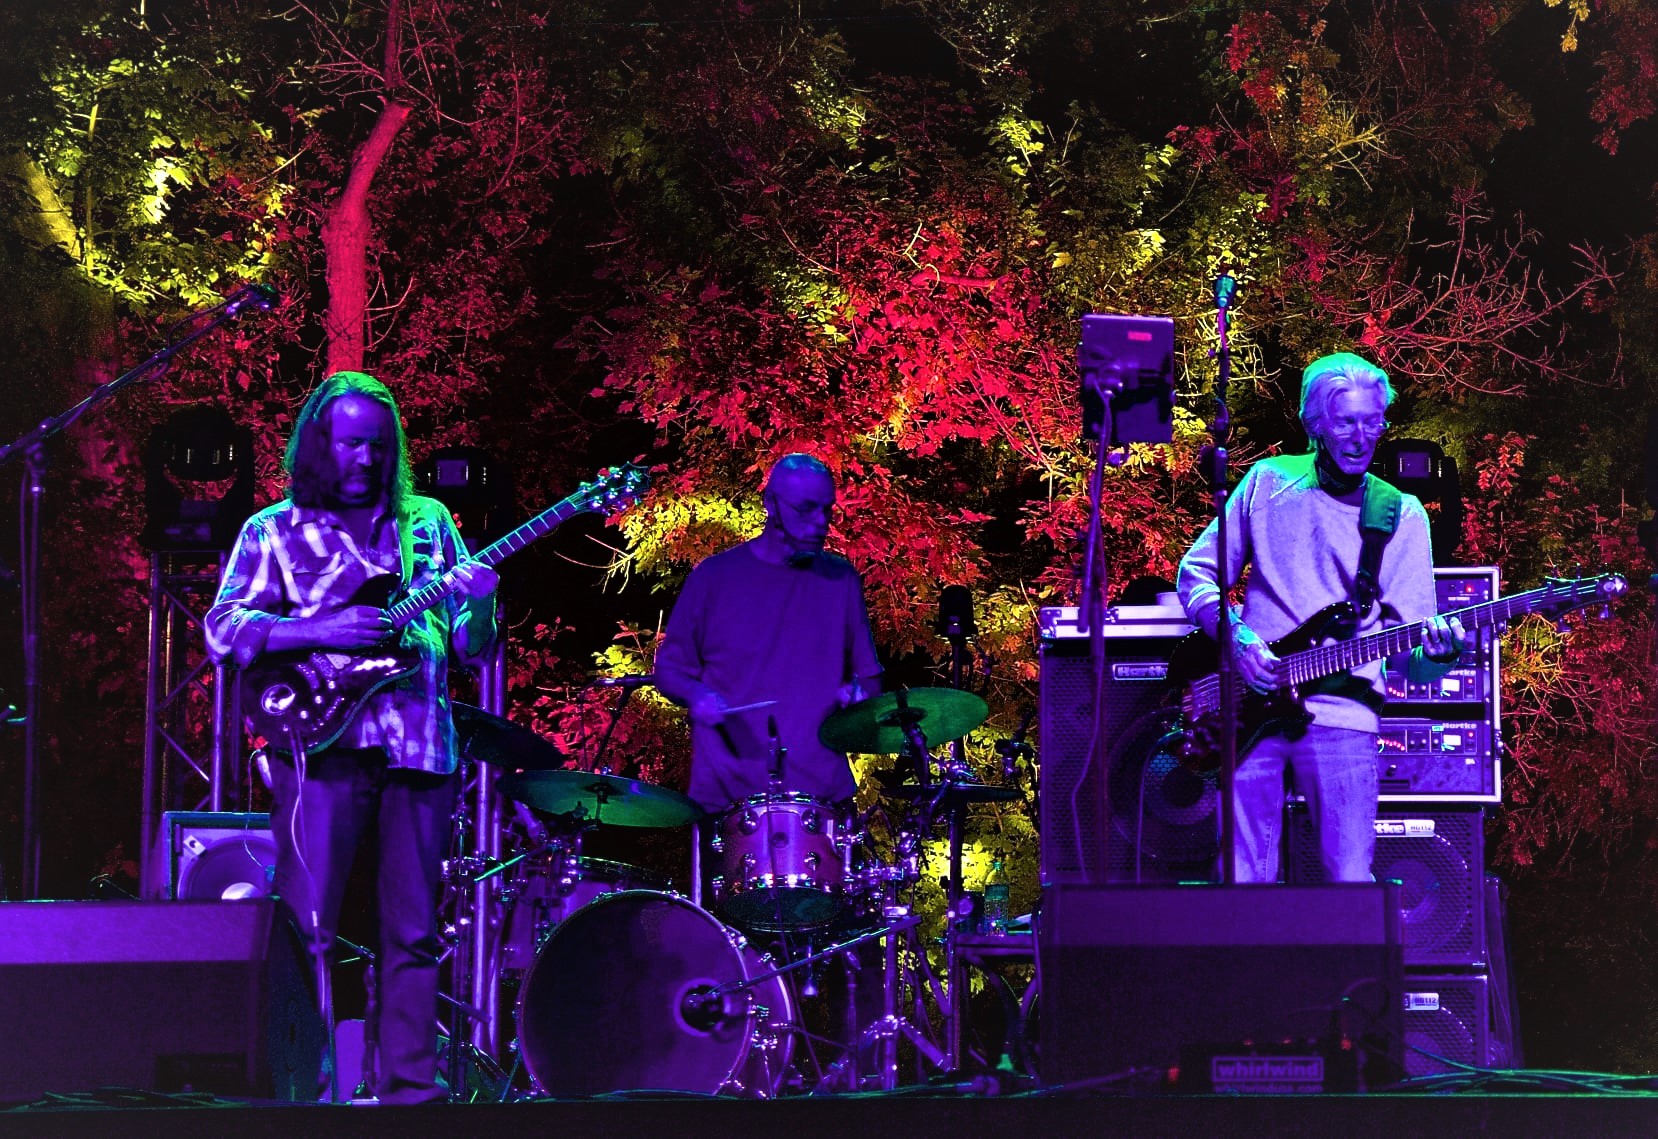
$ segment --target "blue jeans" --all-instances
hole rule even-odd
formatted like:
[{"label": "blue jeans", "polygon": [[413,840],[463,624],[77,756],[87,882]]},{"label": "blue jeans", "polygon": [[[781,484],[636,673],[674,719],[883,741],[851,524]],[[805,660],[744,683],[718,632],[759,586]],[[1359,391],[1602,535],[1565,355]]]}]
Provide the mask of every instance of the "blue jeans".
[{"label": "blue jeans", "polygon": [[1375,842],[1374,825],[1378,804],[1377,739],[1373,733],[1314,725],[1296,740],[1273,734],[1260,740],[1240,759],[1234,782],[1235,830],[1234,856],[1235,880],[1240,883],[1270,883],[1278,881],[1281,831],[1284,815],[1285,770],[1289,769],[1295,790],[1305,798],[1328,882],[1370,882]]}]

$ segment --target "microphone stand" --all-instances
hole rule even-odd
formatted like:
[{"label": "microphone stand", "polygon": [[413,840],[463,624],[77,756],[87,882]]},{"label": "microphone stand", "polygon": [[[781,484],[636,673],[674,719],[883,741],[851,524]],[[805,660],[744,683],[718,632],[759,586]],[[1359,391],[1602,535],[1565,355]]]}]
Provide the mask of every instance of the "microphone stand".
[{"label": "microphone stand", "polygon": [[[24,686],[22,716],[24,723],[24,796],[22,824],[22,896],[27,899],[39,898],[41,841],[39,823],[40,785],[40,529],[43,512],[47,441],[124,388],[140,380],[162,376],[179,352],[215,329],[231,321],[250,305],[268,311],[276,295],[271,290],[250,284],[216,307],[185,317],[173,330],[200,319],[198,326],[164,346],[131,370],[96,388],[80,402],[43,422],[0,450],[0,466],[21,454],[24,460],[24,493],[20,505],[24,546],[19,557]],[[144,795],[149,798],[151,773],[146,771]]]},{"label": "microphone stand", "polygon": [[1225,271],[1214,282],[1218,344],[1214,354],[1218,368],[1215,394],[1216,410],[1210,426],[1213,442],[1200,453],[1200,465],[1210,488],[1217,528],[1216,539],[1217,582],[1220,588],[1220,606],[1215,638],[1219,649],[1219,680],[1221,759],[1219,770],[1221,883],[1228,885],[1237,884],[1234,850],[1236,823],[1233,788],[1237,763],[1237,730],[1238,702],[1235,645],[1231,616],[1228,526],[1226,508],[1229,494],[1226,480],[1230,417],[1227,401],[1230,378],[1229,314],[1237,282]]}]

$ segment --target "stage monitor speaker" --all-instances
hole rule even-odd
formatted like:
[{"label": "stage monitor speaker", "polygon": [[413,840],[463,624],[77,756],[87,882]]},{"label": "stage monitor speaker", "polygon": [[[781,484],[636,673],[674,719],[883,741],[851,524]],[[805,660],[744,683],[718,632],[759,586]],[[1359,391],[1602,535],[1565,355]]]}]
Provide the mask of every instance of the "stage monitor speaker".
[{"label": "stage monitor speaker", "polygon": [[1216,874],[1218,796],[1213,781],[1186,771],[1160,743],[1171,726],[1166,675],[1172,649],[1192,629],[1177,605],[1115,607],[1105,628],[1098,749],[1095,744],[1095,681],[1087,635],[1077,628],[1075,609],[1042,609],[1040,726],[1042,875],[1045,884],[1210,881]]},{"label": "stage monitor speaker", "polygon": [[146,868],[145,897],[201,901],[267,897],[274,892],[276,849],[268,814],[223,812],[164,812],[154,851]]},{"label": "stage monitor speaker", "polygon": [[1508,1066],[1496,1045],[1492,1030],[1492,994],[1487,974],[1434,974],[1412,973],[1405,978],[1404,1010],[1406,1049],[1404,1060],[1407,1076],[1415,1077],[1458,1071],[1463,1064],[1477,1067]]},{"label": "stage monitor speaker", "polygon": [[1194,1053],[1214,1055],[1254,1045],[1348,1040],[1357,1051],[1366,1087],[1394,1083],[1402,1069],[1402,973],[1397,888],[1387,884],[1312,886],[1056,886],[1046,891],[1037,938],[1041,980],[1041,1077],[1049,1085],[1080,1084],[1104,1088],[1133,1069],[1166,1072]]},{"label": "stage monitor speaker", "polygon": [[[1378,813],[1373,873],[1377,880],[1398,880],[1403,911],[1405,964],[1414,968],[1486,968],[1488,959],[1483,851],[1483,810],[1476,808],[1388,805]],[[1296,805],[1287,831],[1286,881],[1311,885],[1325,881],[1311,822],[1305,810]]]},{"label": "stage monitor speaker", "polygon": [[285,1027],[282,1008],[274,1022],[270,1011],[280,1000],[265,968],[274,903],[263,901],[194,903],[120,902],[0,902],[0,1021],[9,1046],[0,1065],[0,1101],[30,1101],[51,1093],[76,1093],[107,1086],[267,1097],[277,1091],[269,1058],[283,1049],[270,1027]]}]

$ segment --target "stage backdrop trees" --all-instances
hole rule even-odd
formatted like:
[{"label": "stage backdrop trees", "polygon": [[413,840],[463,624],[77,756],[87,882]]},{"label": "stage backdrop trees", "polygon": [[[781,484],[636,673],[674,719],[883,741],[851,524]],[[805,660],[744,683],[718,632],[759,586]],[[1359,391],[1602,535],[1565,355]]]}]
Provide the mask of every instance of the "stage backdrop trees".
[{"label": "stage backdrop trees", "polygon": [[[20,95],[0,108],[8,229],[0,269],[27,300],[0,313],[19,359],[54,388],[17,387],[18,430],[157,343],[173,320],[250,278],[278,285],[283,304],[201,345],[166,378],[85,422],[57,452],[49,647],[62,763],[59,882],[69,890],[97,867],[78,837],[136,831],[137,684],[144,658],[137,452],[152,425],[183,403],[218,401],[255,429],[263,500],[281,492],[277,461],[297,403],[329,367],[364,365],[398,390],[416,449],[475,442],[513,458],[525,512],[562,495],[594,465],[642,452],[659,466],[657,488],[621,529],[523,554],[512,604],[516,712],[588,756],[604,715],[570,695],[584,666],[647,669],[662,614],[689,565],[758,528],[757,480],[779,453],[810,449],[837,469],[844,506],[835,542],[862,567],[894,680],[937,682],[944,648],[930,633],[940,585],[961,582],[976,593],[992,734],[1008,732],[1035,699],[1034,609],[1073,600],[1091,452],[1079,444],[1072,351],[1084,311],[1167,312],[1177,318],[1179,403],[1173,446],[1134,449],[1109,473],[1103,509],[1113,582],[1165,575],[1207,514],[1193,466],[1214,381],[1211,278],[1229,266],[1244,283],[1234,331],[1234,467],[1304,442],[1294,416],[1300,365],[1348,346],[1376,356],[1399,380],[1398,432],[1439,441],[1461,463],[1470,504],[1462,556],[1501,562],[1511,588],[1572,564],[1628,566],[1651,349],[1651,259],[1630,260],[1588,201],[1645,145],[1652,22],[1641,5],[1508,0],[1480,4],[884,3],[653,3],[408,0],[110,6],[74,1],[5,9],[6,74]],[[1639,600],[1564,645],[1535,623],[1510,638],[1512,799],[1495,838],[1522,885],[1567,873],[1538,906],[1626,882],[1650,887],[1649,785],[1651,668],[1639,663],[1651,622]],[[612,743],[615,762],[667,782],[683,779],[685,736],[679,713],[642,695]],[[1029,802],[978,816],[970,875],[999,847],[1014,853],[1016,906],[1035,899]],[[1537,195],[1562,146],[1588,177],[1551,214]],[[581,558],[612,567],[611,593],[595,598],[596,571],[559,568]],[[1604,129],[1619,158],[1581,158]]]}]

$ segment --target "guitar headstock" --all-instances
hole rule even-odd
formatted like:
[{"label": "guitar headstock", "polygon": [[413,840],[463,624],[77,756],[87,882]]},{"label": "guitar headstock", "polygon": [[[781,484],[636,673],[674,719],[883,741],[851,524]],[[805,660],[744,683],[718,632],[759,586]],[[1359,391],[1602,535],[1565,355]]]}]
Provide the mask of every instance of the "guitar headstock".
[{"label": "guitar headstock", "polygon": [[1608,573],[1589,577],[1564,578],[1548,577],[1540,592],[1542,596],[1536,610],[1544,613],[1558,615],[1598,603],[1602,608],[1601,616],[1610,617],[1610,603],[1628,590],[1627,580],[1621,575]]},{"label": "guitar headstock", "polygon": [[636,503],[651,483],[648,469],[633,462],[600,470],[593,480],[583,483],[570,497],[581,509],[611,515]]}]

